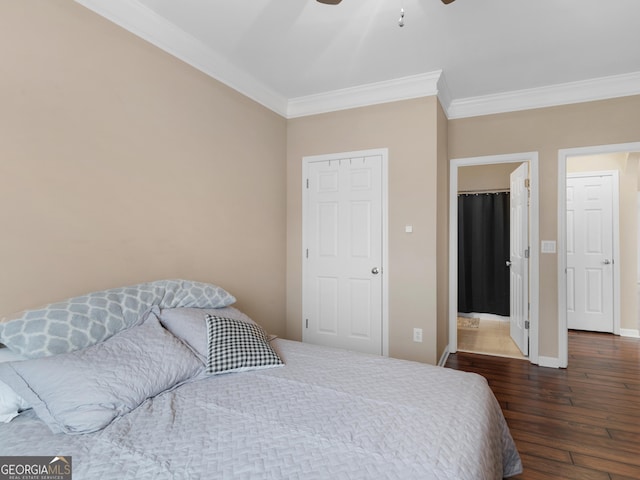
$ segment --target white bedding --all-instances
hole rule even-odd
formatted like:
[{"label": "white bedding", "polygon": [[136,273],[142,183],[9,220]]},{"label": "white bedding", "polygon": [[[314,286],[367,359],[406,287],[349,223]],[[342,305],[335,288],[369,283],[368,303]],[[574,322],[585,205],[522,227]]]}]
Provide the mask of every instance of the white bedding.
[{"label": "white bedding", "polygon": [[477,375],[411,362],[366,355],[278,339],[273,342],[286,365],[280,368],[219,375],[198,379],[149,399],[99,432],[81,435],[54,434],[29,410],[7,424],[0,424],[0,455],[56,455],[73,457],[73,476],[75,480],[108,478],[129,479],[243,479],[375,479],[379,478],[461,480],[496,479],[521,473],[521,463],[499,406],[484,378]]}]

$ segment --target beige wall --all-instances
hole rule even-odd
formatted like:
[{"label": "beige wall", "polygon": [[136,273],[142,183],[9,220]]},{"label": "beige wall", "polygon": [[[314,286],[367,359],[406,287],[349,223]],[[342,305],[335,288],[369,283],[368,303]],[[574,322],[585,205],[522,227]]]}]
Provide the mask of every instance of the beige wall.
[{"label": "beige wall", "polygon": [[[293,119],[288,122],[287,166],[287,337],[301,340],[302,334],[301,276],[302,160],[305,156],[381,148],[389,148],[389,309],[390,315],[389,338],[389,356],[434,363],[438,360],[438,315],[444,315],[438,308],[438,300],[442,294],[438,280],[438,233],[436,225],[443,222],[438,213],[440,207],[446,212],[446,205],[437,205],[443,199],[438,194],[439,182],[443,182],[446,193],[446,168],[438,170],[440,165],[446,167],[446,146],[438,148],[438,140],[446,139],[446,125],[435,97],[428,97]],[[424,343],[412,342],[413,327],[423,328]],[[413,225],[413,233],[407,234],[404,230],[405,225]]]},{"label": "beige wall", "polygon": [[437,356],[436,361],[441,361],[443,352],[448,348],[449,340],[449,207],[449,166],[447,142],[448,136],[448,120],[442,108],[438,103],[437,130],[437,224],[437,316]]},{"label": "beige wall", "polygon": [[637,236],[638,220],[637,203],[638,181],[638,164],[637,159],[627,153],[614,154],[571,157],[567,159],[567,172],[571,173],[595,171],[610,171],[615,170],[619,172],[619,225],[620,257],[621,261],[619,266],[620,272],[620,328],[638,330],[638,324],[637,269],[638,240]]},{"label": "beige wall", "polygon": [[[69,0],[0,2],[0,201],[4,207],[0,210],[0,315],[84,292],[159,278],[182,277],[222,284],[239,298],[238,305],[276,334],[301,338],[301,231],[301,158],[308,155],[387,147],[390,153],[390,355],[435,363],[446,345],[447,249],[447,176],[444,159],[534,151],[540,155],[540,239],[557,239],[557,149],[640,141],[640,96],[447,121],[434,96],[290,120],[286,120]],[[557,283],[555,255],[540,255],[540,356],[557,357]],[[410,341],[413,327],[424,328],[424,344]],[[414,225],[414,234],[404,234],[405,224]]]},{"label": "beige wall", "polygon": [[0,2],[0,228],[0,315],[90,291],[156,279],[179,277],[218,283],[238,297],[238,306],[274,333],[285,333],[285,236],[286,120],[69,0],[22,0]]},{"label": "beige wall", "polygon": [[[460,158],[534,151],[539,152],[540,200],[540,240],[557,240],[558,149],[633,142],[640,142],[640,95],[601,101],[453,120],[449,121],[449,158]],[[557,256],[549,254],[540,254],[540,321],[539,326],[540,356],[558,357],[558,330]]]},{"label": "beige wall", "polygon": [[458,167],[458,192],[486,191],[510,189],[510,175],[522,162],[515,163],[504,163],[481,165],[466,166]]}]

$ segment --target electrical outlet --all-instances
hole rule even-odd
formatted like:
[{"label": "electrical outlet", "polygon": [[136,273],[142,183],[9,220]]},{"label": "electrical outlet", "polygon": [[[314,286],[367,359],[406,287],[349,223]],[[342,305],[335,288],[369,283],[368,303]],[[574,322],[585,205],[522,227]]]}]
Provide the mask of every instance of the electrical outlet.
[{"label": "electrical outlet", "polygon": [[413,341],[416,342],[422,342],[423,340],[422,338],[423,332],[421,328],[414,328],[413,331]]}]

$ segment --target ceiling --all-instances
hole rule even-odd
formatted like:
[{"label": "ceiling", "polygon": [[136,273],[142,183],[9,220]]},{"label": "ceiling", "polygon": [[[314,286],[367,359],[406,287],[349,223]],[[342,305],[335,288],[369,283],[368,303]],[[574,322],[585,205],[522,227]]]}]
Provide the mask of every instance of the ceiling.
[{"label": "ceiling", "polygon": [[[439,0],[343,0],[339,6],[325,5],[309,0],[77,0],[77,1],[283,115],[290,117],[323,110],[347,108],[358,95],[362,104],[433,93],[438,94],[450,118],[480,114],[640,93],[640,0],[458,0],[447,6]],[[398,25],[401,7],[405,9],[404,28]]]}]

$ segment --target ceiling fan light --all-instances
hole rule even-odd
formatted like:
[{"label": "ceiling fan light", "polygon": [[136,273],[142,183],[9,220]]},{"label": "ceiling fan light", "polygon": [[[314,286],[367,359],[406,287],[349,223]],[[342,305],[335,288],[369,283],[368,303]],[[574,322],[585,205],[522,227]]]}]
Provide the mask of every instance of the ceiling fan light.
[{"label": "ceiling fan light", "polygon": [[317,0],[317,2],[324,4],[332,5],[336,5],[340,3],[342,1],[340,0]]}]

